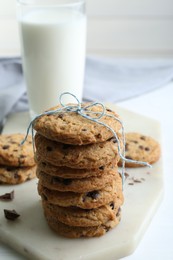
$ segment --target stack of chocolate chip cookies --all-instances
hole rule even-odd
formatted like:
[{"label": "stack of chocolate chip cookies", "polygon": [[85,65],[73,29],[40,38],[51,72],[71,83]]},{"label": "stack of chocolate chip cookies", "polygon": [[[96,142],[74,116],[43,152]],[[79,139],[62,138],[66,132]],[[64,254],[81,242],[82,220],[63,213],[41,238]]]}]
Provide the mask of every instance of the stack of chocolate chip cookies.
[{"label": "stack of chocolate chip cookies", "polygon": [[[93,121],[83,117],[76,112],[67,112],[59,112],[43,115],[35,120],[33,127],[37,132],[35,136],[36,155],[37,165],[37,175],[39,179],[38,187],[38,191],[42,199],[42,203],[45,216],[49,226],[60,235],[73,238],[80,237],[89,237],[100,236],[104,234],[119,223],[121,216],[121,210],[120,208],[123,203],[122,182],[121,176],[118,172],[117,164],[119,160],[117,141],[114,137],[112,132],[106,127]],[[99,120],[112,128],[117,134],[122,125],[111,116],[119,117],[116,113],[108,109],[105,111],[110,117],[105,115]],[[101,107],[96,106],[85,109],[85,113],[91,117],[96,117],[96,113],[101,111]],[[56,106],[50,110],[58,109]]]},{"label": "stack of chocolate chip cookies", "polygon": [[0,183],[3,184],[19,184],[36,177],[36,164],[34,158],[32,142],[32,140],[31,136],[28,136],[28,138],[24,145],[20,145],[23,140],[25,136],[22,134],[2,134],[4,135],[0,135]]}]

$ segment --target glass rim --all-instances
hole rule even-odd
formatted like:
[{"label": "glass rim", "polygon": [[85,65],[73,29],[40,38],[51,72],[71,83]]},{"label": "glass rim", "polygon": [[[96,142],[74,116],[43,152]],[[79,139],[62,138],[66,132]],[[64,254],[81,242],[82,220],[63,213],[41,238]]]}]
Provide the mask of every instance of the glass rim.
[{"label": "glass rim", "polygon": [[17,3],[21,5],[28,6],[40,6],[45,7],[43,6],[48,6],[52,7],[50,6],[65,7],[81,5],[85,3],[85,0],[72,0],[74,1],[66,0],[64,3],[62,2],[63,0],[60,1],[60,3],[56,2],[56,0],[46,0],[44,3],[44,0],[41,4],[41,0],[38,2],[37,2],[33,0],[17,0]]}]

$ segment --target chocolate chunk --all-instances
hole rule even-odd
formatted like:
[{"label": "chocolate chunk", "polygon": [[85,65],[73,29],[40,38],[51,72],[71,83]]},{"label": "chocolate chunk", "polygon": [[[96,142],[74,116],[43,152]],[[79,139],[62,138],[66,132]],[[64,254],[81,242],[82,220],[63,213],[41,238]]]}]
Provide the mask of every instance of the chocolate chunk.
[{"label": "chocolate chunk", "polygon": [[14,199],[14,190],[9,193],[6,193],[2,195],[0,195],[0,200],[5,201],[10,201]]},{"label": "chocolate chunk", "polygon": [[15,210],[10,210],[4,209],[4,214],[6,219],[14,221],[14,220],[20,216]]},{"label": "chocolate chunk", "polygon": [[93,191],[86,193],[86,196],[92,198],[93,199],[97,199],[99,197],[99,193],[96,189],[95,191]]}]

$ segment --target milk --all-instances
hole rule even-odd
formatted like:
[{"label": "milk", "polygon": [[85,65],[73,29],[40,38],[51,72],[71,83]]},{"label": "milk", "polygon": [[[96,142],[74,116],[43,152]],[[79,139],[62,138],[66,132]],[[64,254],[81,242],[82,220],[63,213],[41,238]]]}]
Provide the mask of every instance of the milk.
[{"label": "milk", "polygon": [[[46,10],[42,9],[35,11],[33,11],[24,16],[20,22],[22,47],[23,65],[25,77],[27,85],[28,94],[32,115],[38,114],[55,105],[58,103],[58,98],[61,93],[67,91],[72,93],[77,96],[81,101],[82,97],[82,93],[84,76],[85,54],[86,32],[86,18],[84,14],[73,10],[67,10],[69,9],[62,10],[54,8],[47,8]],[[62,101],[67,102],[75,101],[66,98]]]}]

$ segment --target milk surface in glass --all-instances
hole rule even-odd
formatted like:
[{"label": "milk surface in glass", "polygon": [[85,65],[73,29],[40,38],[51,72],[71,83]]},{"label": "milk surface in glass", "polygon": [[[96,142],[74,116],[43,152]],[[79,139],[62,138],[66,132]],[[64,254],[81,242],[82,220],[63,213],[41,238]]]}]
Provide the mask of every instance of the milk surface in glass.
[{"label": "milk surface in glass", "polygon": [[[85,53],[86,31],[86,16],[78,11],[67,9],[46,8],[46,9],[40,9],[36,11],[32,11],[24,16],[20,21],[21,29],[21,37],[23,57],[23,65],[27,86],[28,94],[32,116],[42,112],[58,103],[58,97],[63,92],[68,91],[76,95],[81,101],[84,75]],[[66,102],[72,101],[63,99]]]}]

